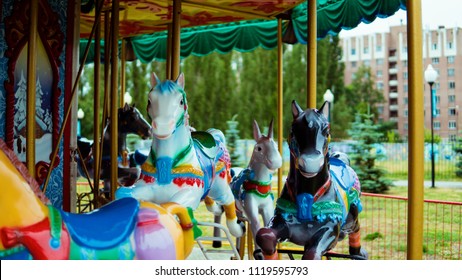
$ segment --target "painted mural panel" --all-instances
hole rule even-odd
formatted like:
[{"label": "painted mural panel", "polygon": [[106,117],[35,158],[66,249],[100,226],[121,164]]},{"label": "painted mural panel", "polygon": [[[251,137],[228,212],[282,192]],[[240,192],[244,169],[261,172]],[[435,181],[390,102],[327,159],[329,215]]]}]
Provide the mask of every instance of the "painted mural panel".
[{"label": "painted mural panel", "polygon": [[[53,148],[57,145],[57,140],[64,113],[64,90],[65,80],[67,23],[68,1],[52,0],[39,0],[39,15],[37,44],[36,93],[35,121],[36,131],[36,170],[38,183],[42,184],[48,170],[48,165]],[[29,0],[2,0],[0,6],[0,138],[4,139],[9,148],[13,150],[21,161],[26,162],[26,124],[27,80],[27,59],[29,30]],[[63,164],[64,146],[61,140],[58,156],[57,165],[53,170],[47,187],[46,194],[54,206],[63,207]]]}]

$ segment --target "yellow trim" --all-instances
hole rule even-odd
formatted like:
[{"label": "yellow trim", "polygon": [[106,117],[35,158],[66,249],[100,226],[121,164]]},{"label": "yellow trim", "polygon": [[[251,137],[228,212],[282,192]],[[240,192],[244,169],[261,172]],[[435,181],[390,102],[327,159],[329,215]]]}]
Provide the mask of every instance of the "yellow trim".
[{"label": "yellow trim", "polygon": [[[173,168],[171,171],[172,174],[180,174],[189,173],[202,177],[204,176],[204,172],[190,164],[186,164]],[[147,162],[145,162],[141,167],[142,170],[147,172],[148,173],[153,174],[157,172],[157,170],[154,166]]]}]

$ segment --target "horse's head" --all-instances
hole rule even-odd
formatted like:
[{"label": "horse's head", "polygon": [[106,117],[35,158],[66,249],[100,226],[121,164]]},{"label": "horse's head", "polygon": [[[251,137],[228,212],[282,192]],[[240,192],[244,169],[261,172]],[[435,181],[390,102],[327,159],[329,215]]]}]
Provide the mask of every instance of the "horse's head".
[{"label": "horse's head", "polygon": [[273,139],[273,120],[271,120],[269,127],[267,136],[261,134],[258,124],[254,119],[253,128],[253,135],[256,142],[253,152],[250,165],[253,163],[261,163],[265,165],[269,170],[274,171],[282,166],[282,158],[275,143]]},{"label": "horse's head", "polygon": [[151,78],[152,88],[148,96],[148,101],[147,110],[152,122],[152,126],[153,136],[159,139],[166,139],[170,137],[178,126],[184,125],[187,114],[187,109],[186,94],[184,90],[184,75],[180,74],[176,81],[167,80],[163,82],[161,82],[154,72]]},{"label": "horse's head", "polygon": [[142,139],[146,139],[151,137],[151,128],[150,124],[146,121],[135,105],[131,106],[130,107],[126,102],[124,107],[118,109],[118,116],[119,128],[121,132],[126,133],[131,133],[139,135]]},{"label": "horse's head", "polygon": [[292,108],[293,120],[289,137],[289,145],[291,153],[295,161],[295,166],[305,178],[311,178],[315,176],[323,169],[328,151],[328,145],[330,138],[330,127],[327,118],[326,101],[319,110],[315,109],[308,109],[304,111],[299,106],[296,101],[292,101]]}]

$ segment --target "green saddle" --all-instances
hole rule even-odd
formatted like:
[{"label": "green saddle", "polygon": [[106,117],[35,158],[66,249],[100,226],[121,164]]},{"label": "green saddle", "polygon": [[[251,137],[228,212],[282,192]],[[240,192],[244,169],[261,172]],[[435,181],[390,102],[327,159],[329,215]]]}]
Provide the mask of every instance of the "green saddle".
[{"label": "green saddle", "polygon": [[213,136],[213,135],[205,131],[196,131],[191,133],[192,138],[194,142],[195,147],[201,150],[208,158],[213,159],[218,155],[220,148],[217,142]]}]

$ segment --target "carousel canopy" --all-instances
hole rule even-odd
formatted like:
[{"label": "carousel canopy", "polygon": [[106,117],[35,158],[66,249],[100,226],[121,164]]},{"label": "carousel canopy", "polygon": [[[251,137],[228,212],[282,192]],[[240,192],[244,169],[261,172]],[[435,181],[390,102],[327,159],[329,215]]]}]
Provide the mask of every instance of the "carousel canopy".
[{"label": "carousel canopy", "polygon": [[[266,1],[220,0],[206,0],[198,1],[182,0],[181,58],[191,55],[203,56],[215,51],[225,53],[235,50],[243,52],[250,51],[260,46],[268,50],[277,46],[277,17],[284,18],[283,25],[284,41],[288,43],[306,43],[307,21],[307,2],[302,0],[270,0]],[[165,60],[167,51],[167,24],[171,22],[172,3],[158,0],[146,1],[139,1],[121,0],[120,29],[120,36],[126,38],[137,59],[145,63],[155,60]],[[380,17],[384,18],[392,15],[399,9],[405,9],[406,0],[317,0],[317,32],[318,38],[322,38],[329,34],[337,34],[343,29],[352,29],[362,22],[369,23]],[[94,9],[89,14],[83,14],[81,22],[81,49],[85,47],[94,19]],[[93,61],[91,50],[87,62]]]}]

